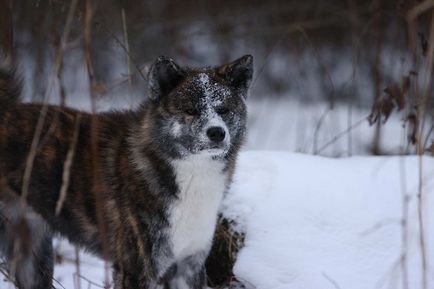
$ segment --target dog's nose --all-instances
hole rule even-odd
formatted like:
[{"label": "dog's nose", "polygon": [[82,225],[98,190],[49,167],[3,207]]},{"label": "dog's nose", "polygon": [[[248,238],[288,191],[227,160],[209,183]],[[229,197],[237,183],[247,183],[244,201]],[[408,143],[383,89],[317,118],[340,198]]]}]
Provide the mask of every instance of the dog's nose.
[{"label": "dog's nose", "polygon": [[212,127],[207,130],[207,135],[210,140],[214,142],[220,142],[224,140],[225,136],[225,130],[221,127]]}]

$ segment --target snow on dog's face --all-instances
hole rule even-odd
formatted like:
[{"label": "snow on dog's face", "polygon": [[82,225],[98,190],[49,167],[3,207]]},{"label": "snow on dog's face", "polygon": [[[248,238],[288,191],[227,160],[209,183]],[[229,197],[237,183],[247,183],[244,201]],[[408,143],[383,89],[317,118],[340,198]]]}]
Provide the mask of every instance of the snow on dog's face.
[{"label": "snow on dog's face", "polygon": [[151,68],[149,75],[150,98],[157,106],[159,138],[163,140],[173,156],[184,157],[193,154],[206,154],[217,157],[227,155],[233,145],[238,145],[242,142],[246,129],[246,109],[245,102],[253,72],[252,56],[245,56],[233,62],[216,68],[194,69],[182,68],[170,59],[160,57]]}]

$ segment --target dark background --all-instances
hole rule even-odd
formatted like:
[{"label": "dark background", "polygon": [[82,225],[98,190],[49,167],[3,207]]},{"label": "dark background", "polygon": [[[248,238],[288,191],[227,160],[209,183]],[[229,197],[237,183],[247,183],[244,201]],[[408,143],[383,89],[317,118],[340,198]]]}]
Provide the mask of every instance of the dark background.
[{"label": "dark background", "polygon": [[[376,100],[380,99],[388,85],[399,82],[412,71],[419,73],[426,58],[431,12],[420,13],[411,26],[407,19],[411,10],[424,2],[415,0],[399,1],[374,0],[370,1],[342,0],[322,1],[248,0],[234,1],[222,0],[200,1],[185,0],[181,1],[101,1],[79,0],[73,12],[69,36],[63,48],[60,44],[73,1],[0,0],[0,31],[2,49],[13,57],[24,76],[27,99],[40,101],[49,93],[51,102],[84,107],[83,100],[91,95],[106,99],[112,107],[130,105],[141,101],[146,95],[146,70],[155,58],[161,55],[171,56],[181,64],[197,66],[219,64],[247,54],[255,56],[255,78],[251,91],[251,100],[294,100],[300,103],[326,104],[331,111],[337,103],[368,112]],[[55,72],[54,86],[48,83],[59,51],[63,52],[59,68]],[[320,112],[312,122],[321,122],[323,117]],[[250,119],[256,117],[254,108]],[[274,109],[266,108],[271,115]]]}]

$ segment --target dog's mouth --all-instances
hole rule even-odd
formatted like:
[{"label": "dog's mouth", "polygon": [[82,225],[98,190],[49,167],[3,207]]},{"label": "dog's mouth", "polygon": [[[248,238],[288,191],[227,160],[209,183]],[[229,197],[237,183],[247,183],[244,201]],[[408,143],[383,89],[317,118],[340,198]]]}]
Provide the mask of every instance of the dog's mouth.
[{"label": "dog's mouth", "polygon": [[207,142],[202,142],[198,141],[192,145],[187,145],[180,143],[178,143],[178,149],[182,154],[203,155],[207,155],[213,157],[225,156],[228,152],[230,148],[230,143],[228,142],[215,143]]},{"label": "dog's mouth", "polygon": [[227,150],[223,148],[219,148],[215,147],[216,148],[210,148],[202,150],[203,151],[213,154],[223,154],[227,152]]},{"label": "dog's mouth", "polygon": [[214,156],[219,156],[224,155],[228,152],[229,148],[230,147],[226,144],[223,143],[219,144],[210,144],[202,146],[200,148],[198,152],[201,153],[205,153]]},{"label": "dog's mouth", "polygon": [[226,145],[222,144],[215,144],[211,145],[207,148],[210,150],[221,150],[226,148]]}]

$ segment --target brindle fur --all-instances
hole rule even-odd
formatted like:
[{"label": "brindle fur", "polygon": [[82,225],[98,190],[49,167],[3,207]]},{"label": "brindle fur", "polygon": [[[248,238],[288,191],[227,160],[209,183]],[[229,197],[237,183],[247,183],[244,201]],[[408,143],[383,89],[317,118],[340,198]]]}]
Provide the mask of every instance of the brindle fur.
[{"label": "brindle fur", "polygon": [[[200,108],[197,104],[204,93],[193,80],[200,73],[205,73],[212,82],[227,87],[231,94],[224,99],[224,104],[237,118],[237,123],[231,123],[231,116],[221,117],[229,127],[231,142],[228,151],[223,155],[212,157],[217,161],[224,163],[225,187],[229,186],[234,171],[237,153],[244,139],[246,114],[244,99],[252,76],[252,56],[246,56],[231,63],[215,68],[193,69],[180,67],[170,59],[160,57],[150,70],[150,100],[145,101],[139,108],[132,110],[94,114],[52,105],[48,106],[34,162],[26,199],[22,199],[23,177],[29,152],[43,105],[18,102],[20,87],[12,78],[12,71],[0,70],[0,176],[2,185],[0,191],[0,251],[9,262],[9,272],[14,273],[19,289],[47,289],[52,283],[53,264],[51,238],[57,234],[67,238],[71,242],[112,262],[115,289],[151,288],[205,288],[204,261],[208,253],[207,248],[180,261],[174,258],[168,239],[168,209],[179,196],[179,188],[171,161],[186,158],[186,152],[174,145],[174,138],[167,129],[167,119],[174,118],[185,127],[195,116],[185,112]],[[62,177],[68,150],[74,149],[74,158],[70,169],[68,190],[59,214],[55,213],[56,207],[63,182]],[[184,143],[189,155],[197,153],[194,140],[185,136]],[[74,129],[78,124],[78,137],[76,146],[72,148]],[[184,283],[175,282],[181,276]]]}]

